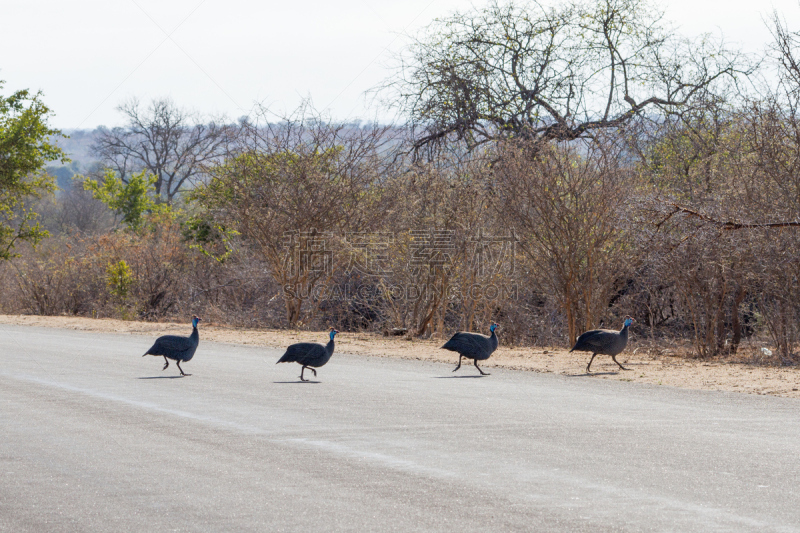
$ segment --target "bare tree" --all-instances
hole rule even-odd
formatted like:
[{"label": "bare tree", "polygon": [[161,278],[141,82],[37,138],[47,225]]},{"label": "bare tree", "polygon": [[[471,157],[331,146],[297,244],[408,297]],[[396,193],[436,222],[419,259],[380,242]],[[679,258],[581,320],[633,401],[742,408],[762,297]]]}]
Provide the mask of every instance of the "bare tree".
[{"label": "bare tree", "polygon": [[[392,274],[385,279],[384,302],[397,325],[406,326],[416,337],[431,334],[444,335],[448,326],[445,316],[455,310],[465,320],[454,325],[465,328],[482,327],[492,318],[488,300],[474,297],[476,286],[500,276],[493,265],[479,278],[480,265],[474,265],[476,247],[484,243],[475,242],[484,230],[492,234],[492,217],[488,207],[492,198],[486,186],[488,172],[479,159],[460,159],[451,155],[450,159],[443,157],[435,164],[416,164],[388,185],[387,196],[395,197],[402,191],[395,208],[382,222],[382,226],[393,234],[394,242],[388,252]],[[398,298],[392,294],[391,287],[404,289]]]},{"label": "bare tree", "polygon": [[223,155],[231,129],[213,122],[203,123],[198,115],[180,108],[167,99],[154,100],[144,109],[138,100],[134,99],[117,107],[127,121],[126,126],[110,129],[102,128],[93,150],[106,166],[116,171],[125,183],[132,173],[146,170],[156,176],[155,191],[165,202],[172,203],[178,194],[185,191],[204,172],[204,168]]},{"label": "bare tree", "polygon": [[568,146],[556,146],[544,151],[534,147],[538,155],[534,156],[527,152],[525,143],[510,143],[497,170],[497,207],[502,220],[517,227],[523,251],[539,274],[545,291],[557,298],[566,318],[570,342],[574,343],[581,328],[589,329],[596,326],[618,285],[626,280],[626,255],[629,251],[623,213],[629,188],[633,189],[636,183],[632,175],[622,167],[614,150],[602,149],[595,145],[583,154]]},{"label": "bare tree", "polygon": [[612,0],[592,1],[563,2],[559,7],[548,8],[535,1],[503,4],[497,1],[478,11],[463,12],[433,23],[412,45],[397,76],[387,82],[386,88],[410,120],[415,134],[414,151],[432,147],[445,139],[459,139],[471,147],[508,137],[542,141],[559,141],[590,137],[599,131],[618,127],[638,116],[671,113],[691,106],[695,98],[711,90],[724,78],[750,72],[739,55],[707,36],[696,43],[678,38],[662,19],[662,14],[645,0]]},{"label": "bare tree", "polygon": [[294,326],[303,318],[302,311],[319,301],[314,296],[315,288],[329,280],[341,255],[333,253],[336,242],[349,232],[368,230],[373,219],[381,215],[374,205],[380,198],[374,186],[388,174],[387,161],[391,161],[391,155],[386,155],[389,127],[355,128],[333,123],[304,106],[293,116],[281,122],[261,125],[244,123],[237,148],[211,170],[212,180],[197,189],[195,196],[210,221],[240,234],[243,245],[250,247],[263,261],[283,290],[287,321]]},{"label": "bare tree", "polygon": [[97,234],[107,231],[114,226],[114,219],[113,214],[105,204],[93,198],[90,192],[86,191],[77,184],[72,184],[69,188],[58,195],[56,208],[52,214],[52,225],[58,233],[74,231],[84,234]]},{"label": "bare tree", "polygon": [[800,97],[800,31],[791,31],[784,19],[775,10],[768,26],[773,36],[773,42],[771,46],[772,57],[778,64],[781,83],[785,91],[795,100]]}]

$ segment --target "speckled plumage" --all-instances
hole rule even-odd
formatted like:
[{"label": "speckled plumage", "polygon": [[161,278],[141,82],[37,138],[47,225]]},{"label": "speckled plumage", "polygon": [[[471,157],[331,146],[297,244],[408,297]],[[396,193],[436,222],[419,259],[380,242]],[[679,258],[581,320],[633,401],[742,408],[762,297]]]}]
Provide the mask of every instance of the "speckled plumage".
[{"label": "speckled plumage", "polygon": [[570,351],[583,351],[592,352],[592,356],[585,371],[589,372],[592,361],[597,354],[607,355],[611,356],[613,361],[623,370],[628,370],[616,360],[616,356],[624,350],[627,344],[628,338],[628,329],[633,320],[630,316],[626,316],[624,322],[622,329],[618,331],[602,329],[592,330],[585,332],[577,339],[576,343]]},{"label": "speckled plumage", "polygon": [[191,335],[187,337],[172,335],[160,336],[151,347],[143,356],[149,355],[162,356],[165,358],[165,364],[162,370],[166,369],[169,365],[168,359],[175,360],[181,375],[186,375],[180,366],[180,362],[189,362],[193,357],[199,344],[199,334],[197,325],[201,319],[197,316],[193,316],[192,324],[193,328]]},{"label": "speckled plumage", "polygon": [[499,341],[495,331],[498,325],[493,323],[490,327],[491,335],[487,336],[478,333],[458,332],[441,348],[456,352],[460,355],[457,367],[453,371],[460,369],[462,357],[466,357],[474,360],[474,365],[482,375],[488,375],[478,367],[477,361],[488,359],[491,355],[498,347]]},{"label": "speckled plumage", "polygon": [[330,338],[329,342],[325,345],[314,343],[297,343],[289,346],[286,351],[276,364],[287,362],[296,362],[302,365],[300,377],[302,381],[308,381],[303,376],[304,370],[309,367],[316,377],[317,373],[313,367],[318,368],[324,366],[330,359],[334,351],[334,336],[339,332],[332,328],[329,334]]}]

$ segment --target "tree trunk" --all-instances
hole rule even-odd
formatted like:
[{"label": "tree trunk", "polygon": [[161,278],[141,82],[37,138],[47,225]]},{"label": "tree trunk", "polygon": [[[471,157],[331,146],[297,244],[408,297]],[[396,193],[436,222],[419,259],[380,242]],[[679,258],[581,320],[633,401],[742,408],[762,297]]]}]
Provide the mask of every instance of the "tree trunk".
[{"label": "tree trunk", "polygon": [[732,326],[733,334],[731,349],[731,354],[736,354],[742,337],[742,328],[739,315],[739,310],[746,294],[743,286],[740,284],[737,289],[731,311]]},{"label": "tree trunk", "polygon": [[287,320],[291,326],[295,326],[300,318],[300,303],[292,299],[287,301]]},{"label": "tree trunk", "polygon": [[570,347],[574,346],[577,340],[576,321],[571,299],[567,296],[565,303],[565,311],[567,316],[568,330],[569,335]]}]

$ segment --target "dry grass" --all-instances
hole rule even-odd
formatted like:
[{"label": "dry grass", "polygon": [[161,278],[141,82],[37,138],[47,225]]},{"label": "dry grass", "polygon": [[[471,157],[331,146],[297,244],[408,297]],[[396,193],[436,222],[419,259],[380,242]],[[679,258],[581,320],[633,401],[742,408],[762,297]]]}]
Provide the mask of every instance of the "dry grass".
[{"label": "dry grass", "polygon": [[[620,371],[608,356],[596,356],[589,379],[606,379],[653,384],[699,390],[717,390],[800,398],[800,369],[796,367],[767,366],[738,362],[698,360],[682,357],[678,348],[656,350],[643,344],[637,347],[635,343],[618,358],[630,371]],[[342,333],[337,338],[337,350],[349,354],[456,363],[456,355],[440,349],[443,340],[412,340],[396,337],[385,337],[368,333]],[[481,366],[490,369],[494,367],[569,375],[585,375],[584,371],[590,355],[583,353],[570,353],[562,347],[530,348],[506,348],[501,345],[497,352]],[[148,336],[153,337],[166,334],[188,334],[188,324],[140,322],[74,317],[55,317],[0,315],[0,323]],[[292,343],[306,341],[323,342],[327,336],[325,332],[281,330],[245,330],[201,322],[201,339],[209,341],[280,348]],[[462,372],[476,371],[470,365],[464,365]]]}]

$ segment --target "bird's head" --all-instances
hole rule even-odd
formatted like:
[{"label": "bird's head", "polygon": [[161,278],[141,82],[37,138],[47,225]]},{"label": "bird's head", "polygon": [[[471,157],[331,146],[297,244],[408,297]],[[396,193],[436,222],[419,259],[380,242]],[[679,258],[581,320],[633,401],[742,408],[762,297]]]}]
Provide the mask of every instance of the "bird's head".
[{"label": "bird's head", "polygon": [[624,327],[627,327],[634,323],[636,321],[629,315],[625,317],[624,322]]},{"label": "bird's head", "polygon": [[201,320],[201,318],[196,315],[193,315],[192,320],[192,324],[195,329]]},{"label": "bird's head", "polygon": [[499,327],[499,324],[495,323],[492,323],[490,327],[490,332],[495,332],[496,328]]},{"label": "bird's head", "polygon": [[330,339],[333,340],[336,334],[340,332],[334,328],[330,328],[330,333],[329,331]]}]

